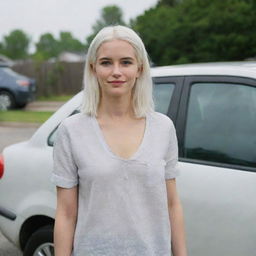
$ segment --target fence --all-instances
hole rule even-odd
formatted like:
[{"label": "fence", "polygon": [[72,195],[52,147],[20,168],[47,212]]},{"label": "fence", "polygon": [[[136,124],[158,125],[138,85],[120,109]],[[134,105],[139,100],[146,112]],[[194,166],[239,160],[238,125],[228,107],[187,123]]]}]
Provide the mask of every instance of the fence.
[{"label": "fence", "polygon": [[15,64],[12,69],[19,73],[29,77],[35,79],[37,87],[36,97],[42,96],[46,97],[54,95],[72,95],[78,93],[82,88],[82,82],[83,76],[84,62],[73,63],[63,62],[41,62],[29,61]]}]

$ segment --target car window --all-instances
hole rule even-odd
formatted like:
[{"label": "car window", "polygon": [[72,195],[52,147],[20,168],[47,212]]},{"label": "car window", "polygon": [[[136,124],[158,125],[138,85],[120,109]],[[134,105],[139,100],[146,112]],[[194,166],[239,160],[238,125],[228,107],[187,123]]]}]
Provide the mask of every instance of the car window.
[{"label": "car window", "polygon": [[184,154],[186,158],[197,159],[222,163],[239,165],[252,167],[256,167],[256,114],[256,87],[249,86],[241,84],[221,83],[194,83],[191,88],[188,110],[187,122],[185,132]]},{"label": "car window", "polygon": [[3,68],[3,71],[11,76],[16,77],[17,77],[17,73],[10,69],[11,68],[5,67],[7,68]]},{"label": "car window", "polygon": [[48,144],[49,146],[53,146],[56,136],[56,134],[58,127],[57,128],[53,130],[51,134],[49,135],[48,140]]},{"label": "car window", "polygon": [[[51,133],[48,138],[48,144],[49,146],[53,146],[56,136],[56,133],[58,129],[58,125]],[[75,114],[80,113],[80,109],[77,109],[73,111],[70,116]]]},{"label": "car window", "polygon": [[153,86],[153,96],[155,104],[155,110],[164,114],[167,114],[169,106],[174,89],[174,84],[170,83],[155,83]]}]

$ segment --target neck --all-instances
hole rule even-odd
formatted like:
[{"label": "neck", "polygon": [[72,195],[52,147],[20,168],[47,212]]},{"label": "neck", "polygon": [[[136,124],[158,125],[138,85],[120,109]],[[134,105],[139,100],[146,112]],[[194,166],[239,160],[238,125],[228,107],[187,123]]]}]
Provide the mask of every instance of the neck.
[{"label": "neck", "polygon": [[102,117],[103,116],[108,117],[113,119],[114,118],[134,117],[134,114],[132,106],[132,101],[131,97],[106,97],[102,96],[98,110],[98,117]]}]

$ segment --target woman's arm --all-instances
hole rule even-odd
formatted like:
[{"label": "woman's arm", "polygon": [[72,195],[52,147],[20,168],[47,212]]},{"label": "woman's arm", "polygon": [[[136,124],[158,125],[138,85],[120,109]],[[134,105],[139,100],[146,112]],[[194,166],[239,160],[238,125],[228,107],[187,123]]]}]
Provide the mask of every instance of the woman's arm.
[{"label": "woman's arm", "polygon": [[78,201],[77,203],[78,186],[69,189],[57,187],[57,206],[55,222],[54,231],[54,238],[55,256],[70,256],[72,252],[73,243],[75,228],[76,227],[77,213]]},{"label": "woman's arm", "polygon": [[169,216],[171,225],[171,235],[172,252],[174,256],[187,256],[187,253],[185,239],[185,232],[183,216],[183,212],[180,200],[179,199],[176,187],[176,180],[174,179],[167,179],[166,182],[167,193],[168,203]]}]

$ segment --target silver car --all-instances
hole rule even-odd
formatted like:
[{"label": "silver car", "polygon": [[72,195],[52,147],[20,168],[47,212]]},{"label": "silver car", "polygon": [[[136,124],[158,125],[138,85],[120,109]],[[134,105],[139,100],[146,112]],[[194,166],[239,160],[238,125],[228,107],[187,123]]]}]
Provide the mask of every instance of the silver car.
[{"label": "silver car", "polygon": [[[253,256],[256,252],[256,120],[256,63],[250,62],[237,63],[222,63],[183,65],[152,68],[152,75],[154,82],[154,96],[156,104],[156,110],[168,115],[173,121],[176,127],[179,146],[179,163],[181,174],[177,179],[178,188],[184,209],[189,256]],[[29,141],[22,142],[5,148],[0,159],[0,229],[5,236],[24,251],[25,256],[53,255],[53,247],[52,234],[56,202],[55,188],[49,181],[52,170],[52,148],[58,126],[63,119],[79,111],[82,93],[80,92],[62,107],[47,121],[39,128]]]}]

